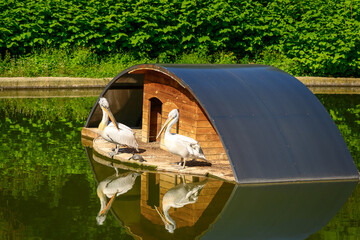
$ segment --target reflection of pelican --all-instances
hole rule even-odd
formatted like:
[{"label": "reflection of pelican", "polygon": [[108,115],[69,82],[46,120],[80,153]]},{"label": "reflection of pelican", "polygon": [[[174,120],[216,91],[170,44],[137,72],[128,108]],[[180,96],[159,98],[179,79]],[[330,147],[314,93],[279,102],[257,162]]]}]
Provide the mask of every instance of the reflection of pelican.
[{"label": "reflection of pelican", "polygon": [[179,113],[177,109],[174,109],[169,113],[168,118],[158,134],[157,139],[166,127],[164,138],[164,144],[168,151],[172,153],[181,157],[181,162],[184,168],[186,164],[186,158],[190,158],[193,160],[199,158],[207,161],[204,155],[199,143],[195,140],[189,137],[185,136],[179,134],[171,133],[170,132],[171,127],[178,121],[179,117]]},{"label": "reflection of pelican", "polygon": [[165,225],[165,228],[172,234],[176,228],[176,224],[174,220],[169,216],[169,210],[171,207],[176,208],[180,208],[188,204],[195,203],[198,199],[200,192],[206,183],[207,179],[201,182],[197,182],[186,184],[185,179],[183,176],[182,183],[174,187],[167,191],[163,197],[162,202],[162,208],[163,214],[154,206],[156,210],[160,216]]},{"label": "reflection of pelican", "polygon": [[[135,149],[138,151],[138,144],[133,133],[132,129],[123,124],[116,122],[115,118],[110,110],[108,101],[104,98],[100,98],[99,103],[103,113],[102,121],[100,123],[98,127],[100,135],[106,140],[112,143],[115,143],[116,145],[114,152],[111,152],[110,155],[112,157],[118,153],[119,149],[119,145],[125,145]],[[111,121],[109,124],[109,116]]]},{"label": "reflection of pelican", "polygon": [[[113,202],[114,198],[129,191],[134,185],[136,178],[141,174],[134,172],[129,173],[119,174],[121,175],[115,174],[100,182],[97,188],[97,194],[100,200],[101,207],[99,212],[96,218],[99,225],[102,225],[106,218],[106,215],[110,208]],[[108,203],[106,201],[106,197],[110,199]]]}]

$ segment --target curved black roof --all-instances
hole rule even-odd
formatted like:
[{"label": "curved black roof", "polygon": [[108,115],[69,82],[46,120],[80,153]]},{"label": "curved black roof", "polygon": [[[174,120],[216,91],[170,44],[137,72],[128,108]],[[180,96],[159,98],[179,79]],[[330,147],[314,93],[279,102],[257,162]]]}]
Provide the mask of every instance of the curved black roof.
[{"label": "curved black roof", "polygon": [[[307,180],[358,179],[358,172],[345,143],[337,127],[323,106],[307,87],[294,77],[274,67],[263,65],[176,65],[159,65],[145,64],[131,67],[123,71],[110,82],[101,95],[102,97],[114,82],[119,82],[122,76],[144,69],[158,71],[171,77],[190,92],[202,107],[219,135],[225,149],[233,170],[236,181],[240,183],[290,181]],[[86,123],[87,127],[97,104],[96,104]]]}]

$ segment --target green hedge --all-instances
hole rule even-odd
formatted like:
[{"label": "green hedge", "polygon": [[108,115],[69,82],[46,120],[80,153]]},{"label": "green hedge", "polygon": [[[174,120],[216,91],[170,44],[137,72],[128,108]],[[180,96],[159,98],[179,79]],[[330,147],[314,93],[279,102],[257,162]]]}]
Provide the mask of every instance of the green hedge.
[{"label": "green hedge", "polygon": [[252,59],[269,56],[294,63],[294,71],[307,75],[360,76],[360,4],[353,0],[297,0],[250,0],[246,1],[234,0],[218,0],[214,1],[198,0],[162,0],[158,1],[148,0],[124,0],[120,1],[110,0],[36,0],[0,0],[0,52],[3,56],[8,51],[12,55],[22,55],[42,48],[69,49],[76,47],[86,47],[99,54],[105,54],[119,51],[132,53],[139,57],[154,58],[165,55],[171,59],[186,52],[203,50],[210,53],[219,52],[232,52],[239,58],[248,57]]}]

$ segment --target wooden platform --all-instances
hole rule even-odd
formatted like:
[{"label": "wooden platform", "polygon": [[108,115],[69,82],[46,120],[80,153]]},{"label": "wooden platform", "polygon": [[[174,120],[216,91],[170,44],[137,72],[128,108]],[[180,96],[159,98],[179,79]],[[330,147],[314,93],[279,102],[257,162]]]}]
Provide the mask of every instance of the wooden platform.
[{"label": "wooden platform", "polygon": [[126,166],[130,169],[136,169],[148,171],[170,172],[173,173],[193,175],[215,177],[227,181],[235,182],[235,180],[229,161],[214,160],[210,161],[211,165],[201,160],[197,160],[194,164],[188,163],[185,169],[178,165],[177,164],[181,158],[161,149],[158,142],[145,143],[141,141],[141,129],[134,129],[135,134],[139,145],[139,153],[147,162],[141,162],[134,160],[128,160],[132,155],[132,150],[126,149],[112,158],[110,158],[109,153],[115,148],[115,144],[110,143],[103,139],[97,132],[97,128],[82,128],[82,144],[85,146],[92,147],[95,153],[106,161],[110,161],[121,165]]}]

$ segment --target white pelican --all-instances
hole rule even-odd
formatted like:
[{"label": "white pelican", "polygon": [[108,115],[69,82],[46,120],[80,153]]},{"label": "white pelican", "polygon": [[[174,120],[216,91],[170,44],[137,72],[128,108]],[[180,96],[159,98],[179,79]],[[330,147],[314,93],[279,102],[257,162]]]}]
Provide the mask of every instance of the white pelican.
[{"label": "white pelican", "polygon": [[[98,225],[102,225],[106,218],[107,213],[112,205],[114,198],[131,190],[134,184],[137,177],[141,173],[131,172],[125,173],[118,175],[116,170],[116,174],[113,175],[100,182],[97,188],[97,194],[100,200],[101,207],[99,212],[96,218]],[[107,198],[110,198],[109,202],[107,204]]]},{"label": "white pelican", "polygon": [[174,187],[167,191],[163,197],[162,202],[162,212],[159,211],[155,205],[154,207],[161,218],[165,225],[165,229],[169,231],[167,232],[173,233],[176,228],[176,222],[169,216],[169,211],[171,207],[176,208],[180,208],[188,204],[191,204],[196,202],[200,193],[207,181],[207,180],[201,182],[197,182],[186,184],[184,176],[182,179],[182,183]]},{"label": "white pelican", "polygon": [[[110,110],[108,101],[104,98],[100,98],[99,103],[103,113],[102,120],[98,126],[99,134],[106,140],[112,143],[115,143],[116,145],[115,151],[108,154],[112,157],[118,153],[119,149],[119,145],[125,145],[132,148],[136,149],[138,152],[138,144],[135,138],[134,132],[127,126],[123,124],[116,122],[115,118]],[[110,117],[111,122],[108,121]]]},{"label": "white pelican", "polygon": [[195,140],[189,137],[174,133],[170,133],[170,130],[174,124],[178,121],[179,117],[179,113],[177,109],[174,109],[169,113],[168,118],[158,134],[156,138],[158,138],[164,130],[166,128],[164,136],[164,144],[168,151],[172,153],[181,157],[181,161],[179,165],[183,164],[184,169],[186,164],[186,159],[189,158],[193,160],[198,159],[202,159],[208,162],[204,155],[199,143]]}]

